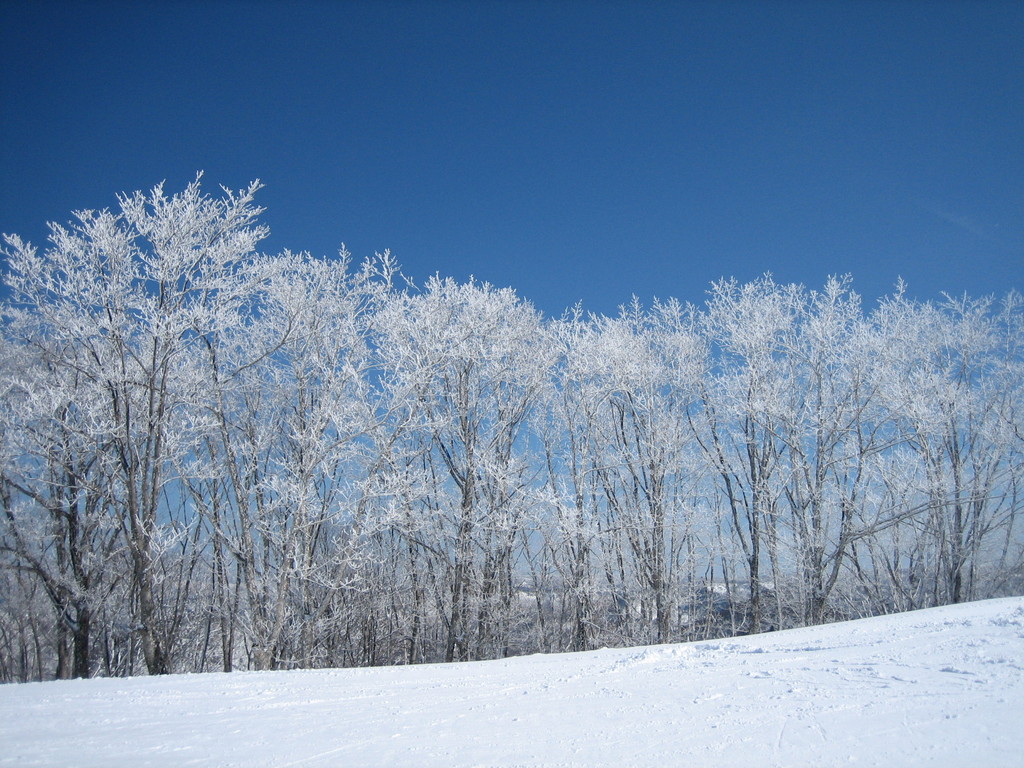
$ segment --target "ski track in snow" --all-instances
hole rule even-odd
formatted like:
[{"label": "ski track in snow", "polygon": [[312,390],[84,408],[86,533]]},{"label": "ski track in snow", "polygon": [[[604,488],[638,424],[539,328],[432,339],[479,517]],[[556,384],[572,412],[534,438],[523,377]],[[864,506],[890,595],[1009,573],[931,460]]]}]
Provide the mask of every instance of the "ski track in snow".
[{"label": "ski track in snow", "polygon": [[548,766],[563,768],[600,765],[823,766],[1015,766],[1024,764],[1024,598],[1008,598],[812,628],[692,644],[547,655],[451,665],[83,680],[0,686],[0,766],[125,766]]}]

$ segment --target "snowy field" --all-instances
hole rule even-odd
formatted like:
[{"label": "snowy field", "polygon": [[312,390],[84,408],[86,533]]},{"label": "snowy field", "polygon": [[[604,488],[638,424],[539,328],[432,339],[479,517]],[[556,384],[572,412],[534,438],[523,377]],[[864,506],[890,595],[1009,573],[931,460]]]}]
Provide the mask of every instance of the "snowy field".
[{"label": "snowy field", "polygon": [[488,766],[1015,766],[1024,765],[1024,598],[1010,598],[833,625],[721,641],[446,665],[344,670],[222,674],[58,682],[0,686],[0,766]]}]

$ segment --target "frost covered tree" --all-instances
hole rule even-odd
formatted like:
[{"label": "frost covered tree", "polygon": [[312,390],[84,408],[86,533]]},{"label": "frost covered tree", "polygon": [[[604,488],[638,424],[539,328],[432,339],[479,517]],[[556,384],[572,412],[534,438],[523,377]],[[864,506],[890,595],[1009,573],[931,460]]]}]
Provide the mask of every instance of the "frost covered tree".
[{"label": "frost covered tree", "polygon": [[[545,487],[550,508],[542,553],[551,559],[551,568],[558,573],[560,583],[548,586],[549,579],[534,577],[538,596],[547,589],[558,590],[558,620],[566,636],[558,646],[577,651],[590,649],[596,641],[601,624],[602,597],[598,572],[600,562],[601,512],[599,470],[598,426],[605,395],[603,388],[592,374],[593,364],[588,352],[593,346],[594,324],[583,317],[581,309],[577,309],[551,325],[551,335],[559,358],[552,372],[553,384],[546,389],[543,401],[543,418],[538,419],[538,436],[544,449]],[[539,600],[539,618],[543,620],[543,600]]]},{"label": "frost covered tree", "polygon": [[539,313],[509,290],[471,282],[465,285],[434,278],[420,294],[400,294],[378,315],[379,349],[389,407],[404,436],[395,459],[396,479],[407,479],[407,486],[398,488],[395,524],[412,545],[410,566],[430,582],[444,625],[443,658],[447,660],[506,655],[516,592],[515,564],[532,501],[533,475],[526,436],[527,422],[547,379],[552,357]]},{"label": "frost covered tree", "polygon": [[81,376],[76,370],[48,365],[31,346],[5,338],[6,358],[0,385],[0,457],[0,505],[2,509],[0,548],[13,555],[23,573],[37,580],[53,609],[55,625],[56,678],[90,676],[94,619],[108,600],[118,576],[118,532],[107,491],[111,466],[103,444],[95,439],[89,418],[90,405],[81,386]]},{"label": "frost covered tree", "polygon": [[[74,405],[87,409],[81,416],[109,468],[109,481],[100,494],[115,512],[131,564],[136,627],[149,673],[169,673],[188,588],[189,569],[177,570],[165,560],[186,550],[195,522],[171,491],[174,468],[193,452],[199,383],[190,358],[205,336],[231,321],[242,292],[236,284],[239,270],[268,231],[254,222],[261,210],[252,204],[258,182],[238,194],[226,190],[220,199],[202,194],[198,178],[181,193],[168,196],[160,184],[150,192],[119,196],[119,211],[79,211],[72,226],[51,225],[50,245],[42,253],[16,236],[6,237],[12,322],[20,331],[22,342],[34,347],[58,380],[75,379]],[[46,497],[51,491],[36,487],[35,496]],[[164,577],[178,581],[164,590]],[[66,488],[61,493],[78,494],[77,488]]]},{"label": "frost covered tree", "polygon": [[666,642],[671,638],[675,598],[673,586],[681,552],[686,544],[689,500],[693,494],[691,472],[686,460],[687,416],[697,392],[695,372],[703,363],[702,342],[689,330],[681,306],[659,303],[649,314],[635,300],[614,319],[601,318],[587,348],[579,350],[589,359],[589,374],[603,395],[594,438],[599,449],[595,470],[604,504],[605,568],[609,583],[618,583],[617,600],[627,621],[635,616],[650,631],[650,641]]},{"label": "frost covered tree", "polygon": [[778,286],[768,276],[743,286],[734,280],[715,283],[703,319],[706,337],[717,360],[703,385],[702,410],[693,423],[693,432],[717,481],[714,491],[741,552],[749,598],[748,627],[751,632],[761,632],[764,615],[763,590],[767,575],[777,570],[779,505],[784,493],[781,466],[782,444],[778,428],[778,406],[786,400],[788,388],[796,383],[789,381],[782,363],[786,338],[792,334],[798,311],[799,289],[795,286]]},{"label": "frost covered tree", "polygon": [[[226,333],[219,348],[209,347],[209,369],[217,426],[206,445],[211,466],[220,470],[208,477],[208,492],[199,494],[212,522],[220,615],[240,620],[255,668],[266,669],[282,665],[311,665],[317,653],[313,630],[359,577],[352,568],[367,514],[362,500],[368,471],[374,460],[373,428],[379,420],[368,378],[372,363],[368,341],[368,319],[387,290],[389,263],[367,263],[353,274],[346,254],[329,262],[287,254],[273,264],[250,322]],[[228,607],[227,567],[235,570],[244,610],[235,615]],[[221,630],[227,654],[230,632]]]},{"label": "frost covered tree", "polygon": [[[850,290],[849,279],[830,278],[821,291],[799,290],[796,319],[784,336],[779,356],[785,388],[771,405],[771,421],[781,443],[781,467],[785,477],[782,505],[788,512],[780,518],[780,527],[789,531],[795,570],[798,615],[802,624],[822,623],[829,597],[843,573],[852,543],[889,525],[891,509],[876,503],[871,489],[874,458],[891,447],[891,437],[879,415],[872,361],[873,344],[877,341],[861,311],[860,298]],[[782,599],[781,582],[775,592]]]},{"label": "frost covered tree", "polygon": [[941,305],[908,301],[901,291],[881,304],[875,319],[886,342],[881,355],[885,365],[880,386],[889,414],[913,460],[904,473],[903,483],[911,490],[922,513],[915,518],[918,534],[910,539],[914,546],[893,571],[901,590],[912,591],[912,605],[935,605],[977,598],[979,581],[1007,571],[1007,558],[1020,551],[1018,522],[1021,455],[1020,400],[1021,392],[1020,297],[1010,294],[1000,307],[990,300],[950,299]]}]

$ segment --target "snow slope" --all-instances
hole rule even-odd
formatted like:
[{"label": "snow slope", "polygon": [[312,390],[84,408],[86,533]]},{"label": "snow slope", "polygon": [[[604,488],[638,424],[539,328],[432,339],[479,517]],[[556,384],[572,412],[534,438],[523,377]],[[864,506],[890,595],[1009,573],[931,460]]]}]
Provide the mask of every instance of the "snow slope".
[{"label": "snow slope", "polygon": [[591,766],[595,765],[768,766],[999,766],[1024,765],[1024,598],[1011,598],[724,641],[531,657],[454,665],[88,680],[0,686],[0,766]]}]

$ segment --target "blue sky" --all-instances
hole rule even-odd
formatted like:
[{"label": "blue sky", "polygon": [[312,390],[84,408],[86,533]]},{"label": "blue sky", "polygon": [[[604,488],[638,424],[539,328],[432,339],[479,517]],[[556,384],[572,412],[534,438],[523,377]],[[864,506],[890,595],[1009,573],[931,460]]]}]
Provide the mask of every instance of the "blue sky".
[{"label": "blue sky", "polygon": [[259,177],[272,235],[264,247],[334,254],[342,241],[359,258],[390,247],[409,274],[420,280],[434,273],[510,285],[550,315],[581,299],[586,309],[610,314],[632,295],[702,301],[711,281],[726,275],[747,281],[769,271],[779,280],[819,287],[829,274],[849,272],[869,304],[903,276],[917,298],[938,298],[941,291],[979,295],[1024,288],[1024,3],[959,2],[306,2],[0,2],[0,13],[0,230],[43,241],[46,220],[68,221],[71,209],[113,207],[116,192],[150,188],[161,179],[178,191],[202,168],[207,188],[240,187]]}]

